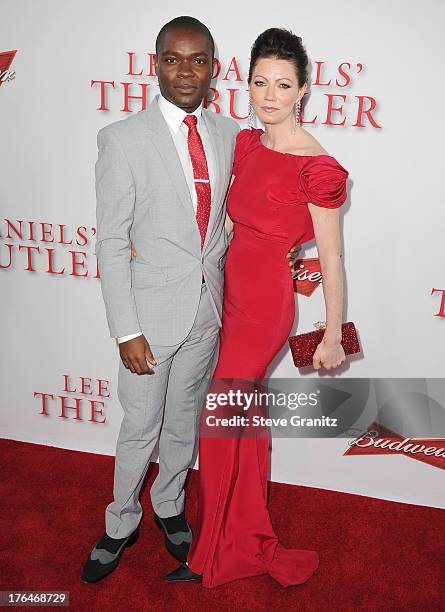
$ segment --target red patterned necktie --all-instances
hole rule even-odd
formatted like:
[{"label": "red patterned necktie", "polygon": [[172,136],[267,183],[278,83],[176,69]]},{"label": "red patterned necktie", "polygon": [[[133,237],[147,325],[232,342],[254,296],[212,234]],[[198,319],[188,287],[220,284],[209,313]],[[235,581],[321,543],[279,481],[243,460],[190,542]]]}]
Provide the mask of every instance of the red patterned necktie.
[{"label": "red patterned necktie", "polygon": [[193,169],[194,181],[197,197],[197,203],[196,218],[201,237],[201,249],[203,246],[207,229],[210,214],[211,200],[211,190],[207,163],[201,138],[197,130],[197,115],[189,114],[183,119],[188,128],[188,147]]}]

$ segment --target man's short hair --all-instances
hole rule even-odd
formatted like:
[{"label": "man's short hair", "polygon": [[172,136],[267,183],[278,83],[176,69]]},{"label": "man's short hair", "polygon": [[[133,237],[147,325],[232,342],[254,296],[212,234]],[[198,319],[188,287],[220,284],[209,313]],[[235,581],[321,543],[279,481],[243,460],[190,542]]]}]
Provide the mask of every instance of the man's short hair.
[{"label": "man's short hair", "polygon": [[188,16],[180,16],[165,24],[158,33],[155,46],[157,54],[165,36],[168,32],[183,30],[189,30],[203,34],[208,38],[212,51],[212,58],[214,54],[215,47],[213,38],[208,28],[201,22],[195,18]]}]

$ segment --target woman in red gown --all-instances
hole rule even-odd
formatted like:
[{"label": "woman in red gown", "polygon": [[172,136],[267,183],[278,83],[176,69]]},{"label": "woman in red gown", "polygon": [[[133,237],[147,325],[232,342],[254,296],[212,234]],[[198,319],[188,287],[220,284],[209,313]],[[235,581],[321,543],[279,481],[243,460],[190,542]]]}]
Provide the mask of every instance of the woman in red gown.
[{"label": "woman in red gown", "polygon": [[[233,172],[235,179],[230,189],[227,207],[228,214],[234,225],[225,265],[225,285],[220,350],[213,378],[263,379],[271,361],[286,342],[294,322],[295,308],[293,283],[286,256],[291,246],[316,238],[326,290],[327,329],[314,357],[314,367],[336,367],[345,359],[340,343],[342,310],[338,218],[337,208],[346,200],[347,171],[332,157],[298,123],[299,117],[294,114],[307,87],[307,57],[300,38],[285,30],[273,28],[260,35],[253,46],[248,80],[252,106],[265,125],[265,131],[258,129],[242,130],[237,137]],[[269,440],[267,436],[241,437],[208,437],[201,434],[199,447],[200,467],[199,516],[187,563],[168,576],[167,581],[201,579],[204,586],[213,587],[236,579],[268,573],[284,586],[302,584],[315,572],[319,562],[317,551],[288,549],[278,543],[267,508],[267,493]]]}]

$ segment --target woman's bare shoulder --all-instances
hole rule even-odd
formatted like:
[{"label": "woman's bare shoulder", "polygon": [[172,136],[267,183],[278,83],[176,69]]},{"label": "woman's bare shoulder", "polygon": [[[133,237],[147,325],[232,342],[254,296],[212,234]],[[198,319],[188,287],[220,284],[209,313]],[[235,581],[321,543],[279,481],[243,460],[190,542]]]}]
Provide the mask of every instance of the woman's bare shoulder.
[{"label": "woman's bare shoulder", "polygon": [[305,130],[305,129],[301,127],[299,128],[298,137],[299,135],[298,145],[295,149],[295,155],[306,155],[310,156],[323,155],[328,155],[328,153],[315,137]]}]

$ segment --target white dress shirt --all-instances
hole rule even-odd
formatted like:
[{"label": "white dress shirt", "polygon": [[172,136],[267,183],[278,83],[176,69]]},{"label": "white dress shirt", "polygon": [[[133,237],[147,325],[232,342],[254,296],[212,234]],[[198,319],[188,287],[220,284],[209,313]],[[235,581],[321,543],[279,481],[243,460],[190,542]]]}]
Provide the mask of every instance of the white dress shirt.
[{"label": "white dress shirt", "polygon": [[[197,206],[197,197],[194,180],[193,168],[188,148],[188,127],[183,121],[187,114],[184,110],[174,105],[159,93],[158,104],[162,114],[167,124],[177,151],[189,189],[193,207],[196,214]],[[192,114],[197,115],[197,130],[201,137],[206,157],[211,188],[211,199],[213,203],[213,197],[215,185],[216,167],[216,162],[214,153],[206,126],[201,116],[202,107],[202,103]],[[119,344],[142,335],[141,331],[133,333],[117,339]]]}]

